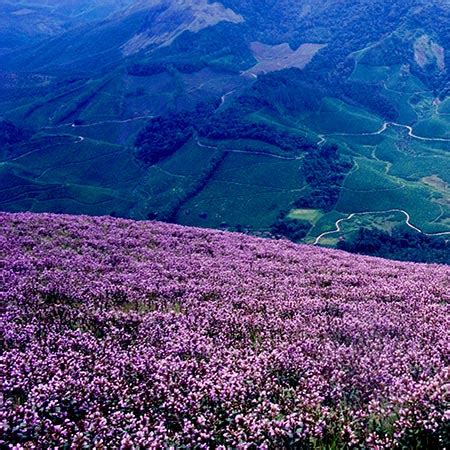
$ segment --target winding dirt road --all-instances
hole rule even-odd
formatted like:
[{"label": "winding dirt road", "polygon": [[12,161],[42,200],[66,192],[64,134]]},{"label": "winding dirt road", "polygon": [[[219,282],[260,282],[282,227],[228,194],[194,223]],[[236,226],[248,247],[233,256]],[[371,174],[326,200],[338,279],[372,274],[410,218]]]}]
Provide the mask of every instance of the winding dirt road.
[{"label": "winding dirt road", "polygon": [[64,124],[64,126],[70,126],[73,128],[88,127],[106,124],[113,124],[117,123],[119,124],[132,122],[134,121],[150,119],[154,118],[154,116],[152,115],[148,115],[144,116],[140,116],[127,119],[118,120],[108,120],[89,123],[83,124],[84,123],[78,124],[72,123],[68,124]]},{"label": "winding dirt road", "polygon": [[373,211],[357,213],[350,213],[347,217],[339,219],[335,223],[335,230],[328,231],[323,233],[316,238],[314,245],[319,244],[320,240],[326,236],[338,233],[342,231],[341,226],[342,223],[349,220],[358,215],[367,215],[382,214],[392,212],[398,212],[404,214],[406,218],[406,225],[410,228],[422,234],[429,236],[439,236],[450,235],[450,232],[432,233],[427,233],[422,230],[411,223],[411,219],[409,214],[405,210],[399,209],[389,209],[391,210],[379,211]]},{"label": "winding dirt road", "polygon": [[[303,159],[300,157],[287,157],[266,152],[249,151],[245,150],[235,149],[226,149],[226,148],[222,150],[229,153],[237,153],[255,155],[263,156],[284,160],[293,161]],[[196,142],[199,147],[203,148],[207,148],[216,150],[219,148],[216,146],[209,145],[201,143],[197,138]]]},{"label": "winding dirt road", "polygon": [[404,128],[408,130],[408,135],[413,138],[421,141],[450,142],[450,138],[436,138],[420,136],[415,134],[413,130],[412,126],[398,123],[394,122],[385,122],[379,130],[374,132],[358,133],[340,133],[320,134],[317,136],[321,139],[317,143],[317,145],[322,145],[326,140],[326,136],[372,136],[379,135],[383,133],[387,130],[389,126],[392,126],[400,128]]},{"label": "winding dirt road", "polygon": [[232,90],[227,93],[223,95],[222,94],[221,100],[221,104],[220,102],[219,108],[222,107],[226,100],[226,98],[235,92],[235,90]]},{"label": "winding dirt road", "polygon": [[[391,212],[399,212],[405,215],[406,219],[406,225],[417,232],[429,236],[439,236],[450,235],[450,232],[432,233],[427,233],[412,224],[410,216],[407,212],[401,209],[392,209],[384,211],[377,211],[356,213],[352,213],[346,217],[336,221],[334,230],[323,233],[316,238],[314,245],[318,244],[323,237],[341,232],[341,224],[345,221],[350,220],[357,215],[362,215],[379,214]],[[379,135],[385,132],[390,126],[408,129],[408,135],[413,138],[423,141],[450,142],[450,139],[446,138],[435,138],[420,136],[415,134],[412,126],[396,123],[398,122],[385,122],[381,128],[378,131],[365,133],[333,133],[329,135],[350,136],[364,136]],[[323,145],[326,141],[326,134],[318,134],[320,139],[317,143],[317,145]]]}]

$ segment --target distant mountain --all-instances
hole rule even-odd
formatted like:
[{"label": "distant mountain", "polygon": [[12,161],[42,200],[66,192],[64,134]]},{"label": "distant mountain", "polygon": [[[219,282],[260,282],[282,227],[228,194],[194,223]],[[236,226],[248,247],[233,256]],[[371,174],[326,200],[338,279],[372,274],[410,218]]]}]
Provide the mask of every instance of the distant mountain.
[{"label": "distant mountain", "polygon": [[4,53],[34,42],[40,41],[48,37],[56,36],[82,24],[104,19],[132,2],[131,0],[43,0],[36,3],[19,0],[5,0],[0,5],[0,51]]},{"label": "distant mountain", "polygon": [[208,27],[213,26],[221,22],[240,23],[245,20],[230,9],[225,9],[221,3],[216,2],[210,3],[206,0],[193,1],[187,0],[172,1],[168,0],[157,0],[151,2],[144,0],[135,3],[124,11],[125,16],[134,14],[138,12],[147,12],[146,21],[146,27],[121,46],[124,55],[129,55],[159,45],[164,46],[168,46],[179,36],[183,33],[188,31],[194,33]]},{"label": "distant mountain", "polygon": [[94,27],[81,21],[78,27],[53,39],[33,47],[19,55],[14,54],[6,58],[6,65],[11,64],[15,68],[21,67],[26,63],[28,68],[43,70],[61,65],[66,66],[68,70],[75,70],[87,64],[93,70],[144,50],[153,50],[160,46],[168,46],[179,36],[185,32],[196,32],[222,22],[241,23],[245,20],[239,15],[219,3],[210,3],[206,0],[199,1],[183,0],[149,0],[133,2],[130,6],[111,16],[106,20],[97,23]]}]

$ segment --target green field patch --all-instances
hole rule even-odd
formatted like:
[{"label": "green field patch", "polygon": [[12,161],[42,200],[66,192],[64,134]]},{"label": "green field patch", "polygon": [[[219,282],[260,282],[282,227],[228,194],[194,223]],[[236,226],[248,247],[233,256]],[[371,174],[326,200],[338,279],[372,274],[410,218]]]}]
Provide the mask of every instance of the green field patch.
[{"label": "green field patch", "polygon": [[[73,136],[40,136],[22,147],[19,154],[2,163],[2,181],[0,185],[0,197],[3,208],[14,210],[51,211],[72,213],[81,212],[88,214],[109,214],[113,212],[123,215],[128,215],[130,206],[138,202],[139,196],[132,193],[135,187],[143,176],[144,172],[136,163],[131,152],[124,147],[86,139],[81,142]],[[67,207],[63,205],[67,199]],[[17,206],[16,210],[12,205]]]},{"label": "green field patch", "polygon": [[103,215],[116,214],[128,214],[134,203],[131,199],[121,195],[114,190],[83,185],[57,185],[45,186],[29,183],[28,188],[20,195],[11,197],[11,200],[1,201],[1,209],[8,211],[23,211],[42,212],[51,211],[60,213],[75,214]]},{"label": "green field patch", "polygon": [[[331,212],[324,213],[318,220],[314,225],[308,234],[306,241],[308,243],[314,243],[315,239],[321,234],[330,231],[335,230],[335,224],[337,220],[344,218],[347,215],[337,211],[329,211]],[[320,244],[323,244],[322,240]]]},{"label": "green field patch", "polygon": [[221,226],[234,229],[239,226],[250,227],[256,230],[269,230],[271,226],[277,219],[280,209],[289,209],[290,204],[298,198],[298,192],[283,192],[251,186],[231,185],[218,182],[211,182],[200,194],[185,204],[177,217],[177,222],[197,226],[217,228]]},{"label": "green field patch", "polygon": [[280,210],[291,209],[291,204],[300,197],[304,185],[304,181],[301,170],[302,164],[301,160],[284,160],[262,155],[229,152],[224,160],[202,191],[197,195],[184,204],[177,218],[180,223],[211,227],[217,227],[226,223],[228,227],[235,228],[239,225],[259,230],[269,229],[276,220]]},{"label": "green field patch", "polygon": [[391,211],[386,213],[372,214],[356,215],[350,220],[343,221],[341,227],[343,234],[346,234],[356,232],[361,228],[375,228],[387,232],[391,232],[398,226],[405,223],[405,215],[400,212]]},{"label": "green field patch", "polygon": [[[42,136],[33,140],[21,148],[21,155],[14,158],[15,162],[36,173],[45,170],[51,169],[53,175],[59,169],[64,168],[63,172],[70,175],[70,171],[68,167],[75,164],[80,164],[88,166],[96,164],[99,159],[103,159],[103,161],[98,163],[99,167],[99,177],[102,173],[113,173],[115,178],[120,178],[130,171],[134,172],[137,168],[136,164],[124,153],[124,147],[103,142],[87,139],[80,141],[77,136]],[[80,176],[84,178],[86,174],[81,173]],[[107,162],[108,166],[103,166]]]},{"label": "green field patch", "polygon": [[314,225],[322,218],[324,214],[321,210],[317,209],[294,209],[289,212],[289,213],[287,217],[292,219],[303,220],[307,221]]},{"label": "green field patch", "polygon": [[221,148],[232,151],[235,150],[240,150],[244,152],[253,153],[264,153],[290,157],[291,156],[276,146],[262,141],[249,139],[235,139],[233,140],[222,140],[217,142],[216,145],[220,145]]},{"label": "green field patch", "polygon": [[[335,209],[344,213],[361,212],[374,211],[386,211],[392,209],[402,209],[409,213],[412,223],[425,231],[431,230],[430,225],[440,217],[442,213],[441,207],[436,203],[434,198],[430,189],[424,186],[410,183],[405,188],[385,191],[362,192],[343,190]],[[447,231],[445,228],[439,231]]]},{"label": "green field patch", "polygon": [[[395,136],[394,132],[390,129],[388,129],[381,134],[357,135],[347,135],[343,136],[335,135],[327,137],[327,141],[336,142],[342,145],[346,144],[352,147],[375,146],[381,143],[390,133],[393,136]],[[362,150],[361,154],[366,154],[366,151]]]},{"label": "green field patch", "polygon": [[272,157],[259,155],[239,153],[229,153],[226,159],[215,175],[214,180],[231,183],[238,183],[243,186],[247,185],[286,191],[293,190],[298,190],[304,186],[305,182],[301,171],[302,163],[300,160],[283,160]]},{"label": "green field patch", "polygon": [[421,178],[432,175],[437,175],[448,183],[450,180],[450,161],[446,153],[439,149],[436,149],[434,145],[415,140],[411,140],[406,143],[398,143],[395,145],[389,141],[385,141],[381,145],[377,146],[375,154],[377,158],[390,163],[389,170],[390,175],[410,181],[419,181]]},{"label": "green field patch", "polygon": [[120,119],[111,121],[95,122],[84,122],[83,124],[74,127],[70,125],[63,127],[48,129],[49,133],[66,133],[76,136],[79,134],[86,138],[99,141],[122,145],[132,145],[138,132],[142,129],[148,119],[149,118],[141,118],[136,120]]},{"label": "green field patch", "polygon": [[[336,246],[339,241],[344,238],[347,238],[356,233],[362,228],[378,229],[379,230],[390,233],[397,227],[405,224],[406,217],[403,213],[395,211],[388,211],[386,212],[367,214],[357,214],[351,217],[341,221],[339,227],[339,231],[334,232],[321,237],[319,244],[326,246]],[[329,231],[333,231],[337,230],[336,225]]]},{"label": "green field patch", "polygon": [[307,124],[303,123],[304,116],[293,118],[286,113],[276,117],[272,111],[260,110],[259,111],[252,113],[248,116],[253,122],[266,124],[277,128],[282,131],[284,131],[314,140],[317,135],[317,133],[310,130]]},{"label": "green field patch", "polygon": [[323,100],[322,106],[318,112],[311,113],[305,116],[304,120],[307,125],[317,132],[327,134],[352,133],[368,133],[375,132],[381,128],[383,122],[380,118],[361,108],[347,104],[340,100],[328,97]]},{"label": "green field patch", "polygon": [[343,188],[344,190],[365,192],[373,192],[378,191],[383,192],[388,190],[399,189],[404,185],[398,180],[386,174],[386,164],[382,161],[371,160],[363,158],[355,158],[355,164],[354,168],[347,176],[344,182]]},{"label": "green field patch", "polygon": [[386,66],[372,66],[360,63],[357,63],[355,69],[350,78],[350,80],[362,82],[367,83],[378,83],[385,80],[389,77],[391,69]]},{"label": "green field patch", "polygon": [[191,140],[169,158],[159,163],[158,166],[168,172],[173,173],[176,177],[177,175],[186,176],[192,176],[194,177],[200,174],[208,165],[216,151],[213,149],[198,146],[195,141]]},{"label": "green field patch", "polygon": [[450,150],[450,116],[433,116],[433,117],[423,120],[414,125],[414,133],[417,135],[432,138],[440,138],[449,139],[448,143],[448,147]]},{"label": "green field patch", "polygon": [[183,82],[185,93],[211,96],[216,98],[221,96],[223,92],[227,93],[235,89],[237,85],[247,84],[247,81],[237,73],[215,71],[209,68],[205,68],[191,74],[182,74],[180,75]]},{"label": "green field patch", "polygon": [[387,83],[386,84],[386,89],[401,92],[406,94],[421,93],[426,92],[427,88],[420,80],[420,79],[411,74],[407,69],[397,65],[398,66],[392,66],[390,75]]},{"label": "green field patch", "polygon": [[438,107],[438,110],[439,114],[450,114],[450,97],[448,97],[441,101]]}]

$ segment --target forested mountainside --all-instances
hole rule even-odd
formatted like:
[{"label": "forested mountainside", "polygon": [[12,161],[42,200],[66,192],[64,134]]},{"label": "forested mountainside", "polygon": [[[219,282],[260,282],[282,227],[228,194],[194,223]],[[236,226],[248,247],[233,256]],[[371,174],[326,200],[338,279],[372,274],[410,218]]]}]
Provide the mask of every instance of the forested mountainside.
[{"label": "forested mountainside", "polygon": [[450,267],[402,263],[238,234],[182,227],[173,224],[61,215],[0,214],[0,246],[4,287],[0,320],[0,382],[2,392],[0,445],[30,448],[66,447],[163,448],[169,447],[298,448],[448,448],[447,396]]},{"label": "forested mountainside", "polygon": [[6,53],[12,50],[17,50],[23,46],[42,41],[49,37],[53,37],[84,24],[95,22],[108,17],[130,4],[134,0],[39,0],[39,2],[32,2],[21,0],[3,0],[0,5],[0,53]]},{"label": "forested mountainside", "polygon": [[124,1],[100,0],[93,2],[41,2],[38,7],[8,0],[0,9],[1,36],[0,117],[21,139],[13,144],[2,142],[4,134],[0,133],[0,209],[8,211],[29,211],[119,216],[140,219],[154,218],[181,224],[244,231],[251,234],[286,237],[298,241],[364,252],[381,239],[387,242],[381,256],[400,256],[407,260],[446,262],[450,229],[450,118],[449,79],[450,8],[446,0],[336,0],[330,1],[258,0],[213,2],[181,0]]}]

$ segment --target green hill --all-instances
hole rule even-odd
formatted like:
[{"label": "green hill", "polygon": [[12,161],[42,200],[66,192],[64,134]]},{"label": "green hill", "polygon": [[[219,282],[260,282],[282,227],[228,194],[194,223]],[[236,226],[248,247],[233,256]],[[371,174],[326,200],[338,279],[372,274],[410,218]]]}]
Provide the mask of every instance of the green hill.
[{"label": "green hill", "polygon": [[[79,21],[16,52],[4,53],[0,75],[0,114],[17,129],[31,130],[21,141],[2,150],[0,189],[3,209],[116,215],[135,218],[157,218],[189,225],[245,230],[252,234],[302,236],[305,242],[336,246],[342,239],[353,240],[362,227],[386,233],[403,230],[446,238],[450,232],[450,135],[448,57],[450,37],[447,25],[450,19],[445,1],[342,0],[298,3],[292,0],[269,2],[227,0],[220,3],[170,1],[110,3],[107,9],[84,9]],[[66,9],[65,18],[75,13]],[[52,14],[62,10],[52,6]]]}]

